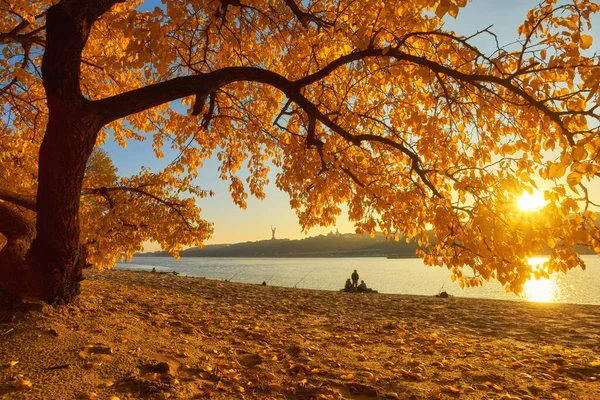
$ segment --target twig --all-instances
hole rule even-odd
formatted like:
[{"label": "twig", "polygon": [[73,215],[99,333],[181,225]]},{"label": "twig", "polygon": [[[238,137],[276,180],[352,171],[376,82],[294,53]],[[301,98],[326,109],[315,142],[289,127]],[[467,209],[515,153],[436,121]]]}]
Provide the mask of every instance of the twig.
[{"label": "twig", "polygon": [[45,369],[47,370],[51,370],[66,369],[70,367],[70,364],[62,364],[64,365],[60,365],[52,366]]}]

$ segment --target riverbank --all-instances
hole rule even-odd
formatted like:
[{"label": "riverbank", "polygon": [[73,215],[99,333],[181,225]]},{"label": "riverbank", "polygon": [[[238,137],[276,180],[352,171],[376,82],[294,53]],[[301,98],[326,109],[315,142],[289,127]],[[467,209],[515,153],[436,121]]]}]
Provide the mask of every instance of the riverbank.
[{"label": "riverbank", "polygon": [[253,285],[160,274],[123,271],[87,272],[82,294],[75,304],[59,308],[35,305],[14,314],[11,321],[0,323],[0,398],[21,399],[105,399],[118,398],[183,399],[200,398],[233,399],[367,399],[371,398],[428,399],[436,398],[483,399],[600,399],[600,306],[545,304],[476,299],[372,294],[353,294]]}]

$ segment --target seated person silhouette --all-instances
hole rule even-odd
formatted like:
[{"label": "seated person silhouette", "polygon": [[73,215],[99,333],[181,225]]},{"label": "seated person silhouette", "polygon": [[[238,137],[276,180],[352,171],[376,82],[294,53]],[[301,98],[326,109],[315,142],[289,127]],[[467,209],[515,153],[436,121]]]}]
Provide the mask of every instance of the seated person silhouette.
[{"label": "seated person silhouette", "polygon": [[365,292],[369,291],[369,290],[364,280],[361,280],[361,284],[358,286],[358,290],[361,292]]},{"label": "seated person silhouette", "polygon": [[346,291],[350,291],[352,288],[352,283],[350,278],[348,278],[345,283],[344,290]]}]

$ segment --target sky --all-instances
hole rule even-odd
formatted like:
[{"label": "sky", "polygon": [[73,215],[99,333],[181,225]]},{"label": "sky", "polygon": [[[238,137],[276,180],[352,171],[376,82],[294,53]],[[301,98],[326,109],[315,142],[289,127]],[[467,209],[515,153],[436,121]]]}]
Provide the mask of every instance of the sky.
[{"label": "sky", "polygon": [[[205,244],[234,243],[270,239],[272,227],[276,228],[275,238],[283,238],[296,239],[328,233],[337,229],[342,233],[354,232],[354,228],[344,212],[338,219],[336,226],[330,227],[317,227],[303,233],[296,216],[289,206],[289,199],[286,194],[278,190],[274,184],[276,171],[272,169],[269,177],[271,182],[265,189],[267,199],[259,200],[249,196],[246,210],[242,210],[235,205],[229,196],[228,182],[220,180],[217,169],[218,164],[217,160],[207,160],[196,183],[204,189],[209,189],[215,192],[215,197],[198,200],[198,204],[202,209],[202,217],[206,220],[214,223],[214,236]],[[461,35],[468,36],[493,24],[492,31],[497,35],[501,45],[514,42],[517,38],[517,28],[525,19],[527,11],[538,4],[538,0],[475,0],[461,10],[456,20],[448,15],[445,16],[445,26]],[[122,177],[138,173],[141,166],[148,167],[154,171],[158,171],[169,163],[176,154],[165,151],[166,156],[162,159],[156,159],[151,149],[151,139],[144,142],[129,141],[125,149],[119,147],[115,142],[110,141],[102,146],[109,154]],[[596,23],[592,35],[595,39],[591,50],[600,49],[600,18],[596,17]],[[485,51],[491,47],[489,37],[476,38],[473,43]],[[157,245],[149,243],[144,246],[146,251],[159,250]]]}]

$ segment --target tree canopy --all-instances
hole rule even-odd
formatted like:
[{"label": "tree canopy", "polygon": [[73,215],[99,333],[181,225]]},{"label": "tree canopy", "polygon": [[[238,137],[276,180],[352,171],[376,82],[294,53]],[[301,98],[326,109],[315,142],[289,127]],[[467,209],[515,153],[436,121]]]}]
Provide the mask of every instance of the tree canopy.
[{"label": "tree canopy", "polygon": [[[600,7],[590,0],[545,1],[525,15],[514,44],[485,52],[472,44],[475,36],[495,37],[489,28],[464,38],[444,28],[443,18],[456,17],[467,0],[362,1],[336,0],[165,0],[151,10],[143,1],[92,0],[18,1],[0,3],[0,94],[2,126],[0,133],[0,230],[4,244],[0,256],[10,260],[4,271],[21,271],[27,283],[0,279],[0,286],[10,292],[54,301],[69,300],[79,290],[59,288],[67,282],[77,282],[85,262],[109,267],[119,254],[132,254],[147,240],[155,240],[170,252],[206,240],[213,226],[202,219],[195,199],[211,193],[193,184],[205,159],[217,155],[221,179],[229,180],[232,200],[243,208],[249,194],[262,199],[271,162],[278,167],[276,185],[288,194],[303,228],[334,223],[344,204],[359,233],[381,230],[391,238],[418,241],[426,264],[447,266],[464,286],[478,285],[493,278],[517,293],[528,278],[585,265],[572,247],[583,244],[600,253],[593,185],[600,171],[600,70],[598,54],[592,54],[591,17]],[[128,141],[151,139],[158,158],[165,143],[180,153],[162,172],[141,171],[134,177],[118,177],[105,153],[91,151],[110,137],[125,146]],[[547,203],[535,212],[524,212],[516,205],[521,194],[542,188]],[[526,259],[547,247],[551,250],[550,262],[533,268]],[[51,290],[31,282],[47,273],[56,283]],[[245,182],[238,176],[243,167],[250,172]]]}]

